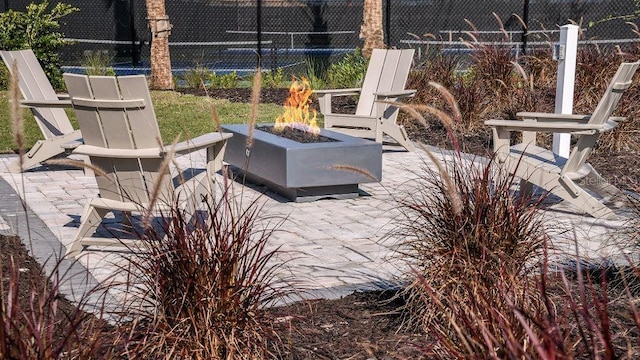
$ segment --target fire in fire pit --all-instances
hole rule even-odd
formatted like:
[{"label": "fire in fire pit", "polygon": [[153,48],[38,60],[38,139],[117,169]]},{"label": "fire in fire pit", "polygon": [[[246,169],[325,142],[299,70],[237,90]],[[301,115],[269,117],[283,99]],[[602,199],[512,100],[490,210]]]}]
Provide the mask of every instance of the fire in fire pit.
[{"label": "fire in fire pit", "polygon": [[294,79],[289,89],[289,95],[284,104],[284,112],[276,119],[274,127],[276,131],[281,132],[288,128],[298,129],[316,136],[321,132],[316,120],[317,112],[312,109],[310,110],[312,90],[307,79],[303,77],[300,80]]},{"label": "fire in fire pit", "polygon": [[[376,182],[382,179],[382,144],[318,128],[316,121],[316,112],[309,109],[311,90],[307,80],[294,81],[290,89],[290,95],[284,106],[284,114],[277,118],[275,124],[267,124],[256,126],[255,131],[251,133],[247,125],[222,125],[222,130],[235,134],[227,142],[224,160],[241,172],[245,173],[249,181],[265,185],[293,201],[304,202],[327,198],[341,199],[358,197],[360,192],[358,187],[360,183]],[[252,147],[247,149],[248,136],[252,136]]]}]

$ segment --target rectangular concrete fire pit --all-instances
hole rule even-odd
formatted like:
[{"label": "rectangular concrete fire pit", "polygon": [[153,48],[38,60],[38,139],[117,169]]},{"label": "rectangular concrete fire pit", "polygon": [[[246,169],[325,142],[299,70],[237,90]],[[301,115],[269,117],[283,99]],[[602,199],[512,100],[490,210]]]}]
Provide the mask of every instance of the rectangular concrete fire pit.
[{"label": "rectangular concrete fire pit", "polygon": [[[224,160],[240,171],[245,173],[251,182],[265,185],[287,198],[296,202],[306,202],[326,198],[346,199],[359,196],[358,183],[379,182],[382,177],[382,144],[364,139],[357,138],[322,129],[320,135],[335,140],[330,142],[302,143],[256,129],[254,133],[254,143],[251,149],[247,167],[247,150],[246,146],[248,125],[240,125],[222,125],[222,131],[233,133],[233,137],[228,140]],[[362,171],[355,171],[345,168],[353,167]]]}]

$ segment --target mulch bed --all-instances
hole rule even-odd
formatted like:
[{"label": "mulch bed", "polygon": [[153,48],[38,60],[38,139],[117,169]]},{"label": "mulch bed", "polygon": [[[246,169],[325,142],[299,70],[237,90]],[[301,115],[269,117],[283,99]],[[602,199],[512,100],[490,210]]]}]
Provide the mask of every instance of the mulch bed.
[{"label": "mulch bed", "polygon": [[[398,300],[392,300],[393,292],[358,292],[336,300],[316,300],[301,302],[271,310],[275,316],[288,319],[277,326],[281,338],[291,345],[286,359],[394,359],[398,358],[413,359],[420,358],[421,354],[417,347],[424,338],[423,333],[401,330],[402,316],[397,312]],[[6,292],[6,276],[10,259],[24,269],[20,274],[21,285],[20,300],[24,306],[28,306],[30,293],[28,284],[42,284],[46,279],[39,264],[30,257],[27,250],[17,237],[0,235],[0,252],[2,256],[3,286]],[[629,184],[636,184],[640,174],[640,156],[636,153],[596,155],[589,160],[609,180],[624,188],[631,188]],[[445,130],[435,127],[427,130],[406,124],[411,136],[431,145],[448,147]],[[489,147],[490,132],[481,130],[477,135],[460,138],[464,151],[486,156]],[[232,101],[247,102],[250,98],[250,89],[209,90],[209,96],[227,98]],[[287,95],[287,89],[266,90],[262,91],[261,102],[281,103]],[[337,106],[336,111],[343,112],[353,111],[355,101],[347,97]],[[73,309],[73,305],[64,298],[59,298],[60,316]],[[194,94],[203,95],[204,92],[190,90]]]}]

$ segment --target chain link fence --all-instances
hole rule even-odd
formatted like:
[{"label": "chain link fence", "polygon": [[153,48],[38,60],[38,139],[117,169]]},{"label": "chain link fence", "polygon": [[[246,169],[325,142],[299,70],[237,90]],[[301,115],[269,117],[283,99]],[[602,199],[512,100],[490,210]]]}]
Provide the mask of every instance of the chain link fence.
[{"label": "chain link fence", "polygon": [[[235,71],[242,75],[255,71],[259,52],[263,68],[301,71],[311,64],[326,64],[362,45],[359,33],[363,8],[363,0],[260,0],[216,0],[165,0],[167,13],[173,26],[170,38],[170,44],[173,72],[178,74],[194,67],[205,67],[220,73]],[[419,47],[434,44],[445,50],[465,47],[463,41],[498,41],[521,50],[556,42],[559,26],[569,23],[579,24],[583,30],[582,44],[634,46],[640,37],[628,22],[639,24],[638,20],[621,18],[638,11],[635,0],[501,0],[382,0],[385,41],[388,47]],[[74,40],[74,44],[64,47],[61,54],[66,71],[81,70],[87,51],[98,51],[108,53],[118,74],[149,72],[150,32],[146,25],[145,0],[64,0],[81,10],[63,19],[64,24],[62,30],[67,38]],[[19,0],[4,0],[4,9],[23,10],[29,1]]]}]

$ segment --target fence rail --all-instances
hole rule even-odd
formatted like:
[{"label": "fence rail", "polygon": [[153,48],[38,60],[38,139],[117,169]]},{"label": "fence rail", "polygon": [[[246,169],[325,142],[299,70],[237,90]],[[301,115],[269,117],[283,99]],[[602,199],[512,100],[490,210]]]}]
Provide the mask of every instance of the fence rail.
[{"label": "fence rail", "polygon": [[[164,0],[172,27],[170,39],[172,63],[176,69],[198,64],[212,64],[222,69],[255,69],[259,52],[266,68],[301,68],[312,59],[314,63],[326,64],[363,44],[358,35],[362,20],[363,0]],[[586,1],[582,0],[524,2],[529,8],[523,8],[523,2],[508,0],[417,0],[411,1],[383,0],[383,26],[386,44],[391,47],[431,45],[436,46],[466,46],[458,37],[467,34],[474,34],[478,44],[496,44],[505,33],[509,39],[508,46],[534,47],[547,45],[558,32],[558,26],[572,22],[582,24],[583,38],[581,44],[607,44],[623,46],[637,46],[638,33],[620,16],[632,14],[638,10],[635,0]],[[129,67],[134,68],[148,64],[151,37],[146,20],[145,0],[96,1],[64,0],[81,10],[64,18],[62,30],[75,44],[63,48],[61,55],[65,66],[81,66],[87,51],[109,51],[117,64],[129,63]],[[11,9],[23,11],[32,0],[4,1],[4,10]],[[408,40],[414,34],[420,34],[419,39]],[[638,19],[631,19],[635,26],[640,25]]]}]

